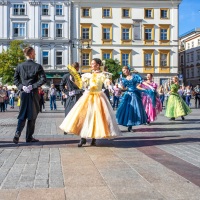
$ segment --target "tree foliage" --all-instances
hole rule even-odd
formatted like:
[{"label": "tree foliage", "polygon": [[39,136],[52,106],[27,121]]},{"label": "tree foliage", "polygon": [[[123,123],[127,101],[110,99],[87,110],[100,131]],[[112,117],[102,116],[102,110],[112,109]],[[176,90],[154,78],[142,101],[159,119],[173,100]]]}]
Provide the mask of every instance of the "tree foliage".
[{"label": "tree foliage", "polygon": [[119,61],[117,59],[113,60],[115,59],[106,59],[105,62],[105,66],[109,67],[108,68],[108,72],[112,73],[113,74],[112,78],[114,79],[112,80],[115,80],[120,77],[120,73],[122,70],[122,66],[121,66]]},{"label": "tree foliage", "polygon": [[16,40],[11,42],[9,47],[6,51],[4,50],[0,55],[0,78],[2,78],[2,83],[11,85],[13,84],[14,72],[15,69],[18,64],[25,61],[25,57],[22,49],[24,46],[23,42],[18,40]]}]

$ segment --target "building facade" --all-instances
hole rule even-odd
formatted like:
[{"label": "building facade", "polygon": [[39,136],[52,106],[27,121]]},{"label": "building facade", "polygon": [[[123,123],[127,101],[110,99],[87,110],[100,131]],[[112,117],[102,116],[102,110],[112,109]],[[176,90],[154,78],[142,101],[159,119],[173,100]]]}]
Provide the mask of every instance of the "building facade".
[{"label": "building facade", "polygon": [[194,29],[184,34],[179,37],[179,41],[180,45],[179,50],[179,73],[183,79],[184,86],[185,85],[191,85],[196,86],[194,85],[200,84],[200,28],[194,28]]},{"label": "building facade", "polygon": [[53,0],[55,1],[39,0],[30,0],[32,1],[24,0],[25,1],[17,0],[3,1],[1,0],[0,3],[0,52],[7,49],[11,40],[21,40],[25,43],[30,45],[35,48],[36,54],[36,61],[42,64],[47,75],[48,80],[48,84],[53,83],[58,84],[60,78],[64,73],[67,69],[66,67],[71,61],[70,25],[71,17],[71,3],[67,0],[61,1]]},{"label": "building facade", "polygon": [[153,0],[149,1],[145,0],[125,0],[121,1],[117,0],[112,0],[108,1],[102,0],[100,2],[92,0],[74,0],[72,17],[74,20],[73,34],[75,38],[79,38],[82,44],[81,48],[74,48],[73,53],[73,60],[79,60],[82,64],[82,72],[90,71],[88,67],[92,58],[97,57],[103,60],[110,58],[117,59],[120,61],[121,65],[129,65],[143,75],[150,73],[154,74],[154,79],[158,84],[162,84],[173,76],[177,75],[178,69],[178,7],[181,1],[182,0],[167,0],[163,1]]},{"label": "building facade", "polygon": [[104,60],[110,58],[119,60],[121,65],[129,65],[143,75],[150,73],[154,74],[154,79],[158,84],[162,84],[173,76],[177,74],[178,70],[178,6],[182,0],[163,0],[165,1],[153,0],[149,1],[145,0],[112,0],[108,1],[104,0],[99,1],[93,0],[67,0],[59,1],[55,0],[51,1],[43,0],[26,0],[22,1],[18,0],[0,0],[0,30],[0,52],[8,47],[10,41],[15,39],[22,40],[35,48],[36,52],[36,60],[43,65],[50,82],[56,82],[62,75],[65,71],[67,65],[76,61],[80,62],[82,72],[86,72],[90,71],[89,66],[92,59],[96,57]]}]

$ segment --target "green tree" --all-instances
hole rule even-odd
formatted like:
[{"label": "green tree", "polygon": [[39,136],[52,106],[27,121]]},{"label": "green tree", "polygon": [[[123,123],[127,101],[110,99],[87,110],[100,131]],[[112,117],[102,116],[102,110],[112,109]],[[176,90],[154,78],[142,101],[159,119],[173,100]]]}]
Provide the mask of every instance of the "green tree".
[{"label": "green tree", "polygon": [[120,77],[120,73],[122,70],[122,66],[121,66],[119,61],[117,59],[113,60],[115,59],[106,59],[105,62],[105,66],[109,67],[108,68],[108,72],[112,73],[113,74],[112,78],[114,79],[112,80],[115,80]]},{"label": "green tree", "polygon": [[14,68],[20,63],[25,61],[25,57],[22,49],[25,45],[24,46],[23,41],[16,40],[11,42],[9,47],[8,50],[4,51],[0,54],[0,78],[2,78],[2,83],[11,85],[13,84],[14,74]]}]

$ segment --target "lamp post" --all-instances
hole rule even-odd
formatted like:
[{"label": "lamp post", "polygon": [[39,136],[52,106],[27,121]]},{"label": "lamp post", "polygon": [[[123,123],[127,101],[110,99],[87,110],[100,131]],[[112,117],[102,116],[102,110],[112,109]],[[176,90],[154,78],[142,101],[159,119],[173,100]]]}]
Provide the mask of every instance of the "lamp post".
[{"label": "lamp post", "polygon": [[82,39],[77,39],[75,38],[71,40],[72,48],[74,48],[78,49],[80,53],[80,58],[79,56],[80,60],[79,59],[80,67],[80,73],[82,73],[82,68],[83,62],[82,57],[83,59],[82,55],[83,57],[83,49],[87,48],[86,49],[92,48],[90,46],[90,45],[89,41],[81,38]]}]

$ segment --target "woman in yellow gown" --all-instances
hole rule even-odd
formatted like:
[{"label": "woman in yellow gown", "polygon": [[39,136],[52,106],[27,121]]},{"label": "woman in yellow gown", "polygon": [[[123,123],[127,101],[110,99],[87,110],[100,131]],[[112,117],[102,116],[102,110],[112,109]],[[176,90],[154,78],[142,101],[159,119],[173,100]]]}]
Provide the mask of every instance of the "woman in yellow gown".
[{"label": "woman in yellow gown", "polygon": [[105,74],[100,72],[101,60],[96,58],[91,61],[91,66],[93,73],[87,73],[82,75],[83,84],[88,86],[88,90],[86,90],[81,98],[77,102],[61,124],[60,127],[63,131],[81,136],[81,140],[77,147],[81,147],[84,144],[86,144],[86,138],[92,138],[91,145],[96,146],[96,139],[105,138],[109,138],[114,137],[120,135],[120,131],[117,124],[112,108],[109,101],[106,96],[102,90],[102,86],[106,78]]}]

